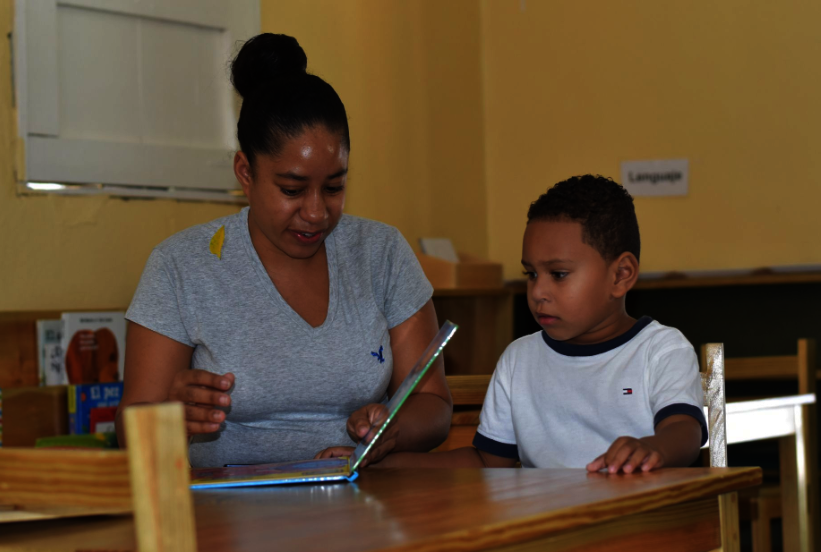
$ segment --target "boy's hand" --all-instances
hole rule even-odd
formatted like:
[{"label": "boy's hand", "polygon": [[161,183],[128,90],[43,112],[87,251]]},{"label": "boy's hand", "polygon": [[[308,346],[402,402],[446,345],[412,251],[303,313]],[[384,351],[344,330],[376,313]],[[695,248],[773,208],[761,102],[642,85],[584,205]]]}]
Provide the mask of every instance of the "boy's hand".
[{"label": "boy's hand", "polygon": [[625,473],[631,473],[637,470],[644,472],[663,467],[665,463],[665,457],[654,436],[646,437],[639,439],[623,436],[615,440],[606,453],[601,455],[587,465],[587,471],[595,472],[605,469],[610,473],[616,473],[621,470]]}]

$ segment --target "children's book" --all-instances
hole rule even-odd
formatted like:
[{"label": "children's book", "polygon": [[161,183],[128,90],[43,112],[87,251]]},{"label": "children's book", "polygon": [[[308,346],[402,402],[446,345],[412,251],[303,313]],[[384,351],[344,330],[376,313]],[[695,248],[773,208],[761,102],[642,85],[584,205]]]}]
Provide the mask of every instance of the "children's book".
[{"label": "children's book", "polygon": [[68,383],[63,365],[62,343],[63,321],[59,320],[42,319],[36,321],[39,373],[40,385],[63,385]]},{"label": "children's book", "polygon": [[448,320],[443,326],[386,405],[386,416],[375,422],[349,458],[345,457],[282,463],[237,466],[228,466],[221,468],[195,468],[191,470],[191,488],[196,489],[336,481],[344,480],[353,481],[357,476],[357,469],[370,450],[378,441],[405,401],[421,380],[457,329],[455,325]]},{"label": "children's book", "polygon": [[[111,383],[103,383],[76,385],[68,385],[69,430],[70,434],[85,434],[94,432],[113,431],[113,423],[105,427],[99,427],[100,414],[112,420],[122,395],[123,382],[113,382]],[[92,417],[96,426],[92,427]]]},{"label": "children's book", "polygon": [[71,312],[62,314],[63,328],[62,345],[67,383],[75,385],[79,384],[102,383],[122,381],[124,362],[125,334],[125,320],[123,312],[111,311],[112,312]]}]

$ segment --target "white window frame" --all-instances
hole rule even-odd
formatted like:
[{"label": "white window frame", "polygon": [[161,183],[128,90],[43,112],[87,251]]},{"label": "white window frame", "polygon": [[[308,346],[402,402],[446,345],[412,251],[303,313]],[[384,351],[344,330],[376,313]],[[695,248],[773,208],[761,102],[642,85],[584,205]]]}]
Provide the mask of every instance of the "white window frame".
[{"label": "white window frame", "polygon": [[[133,197],[150,197],[233,202],[246,202],[233,174],[232,159],[237,146],[233,137],[227,138],[225,148],[210,148],[117,142],[113,141],[60,138],[57,12],[59,6],[75,7],[197,25],[217,29],[223,33],[226,64],[240,42],[260,32],[259,0],[15,0],[14,74],[19,133],[25,148],[24,167],[17,167],[18,191],[25,193],[98,194]],[[237,104],[232,93],[227,93],[225,105],[217,106],[236,128]],[[227,75],[224,84],[230,92]]]}]

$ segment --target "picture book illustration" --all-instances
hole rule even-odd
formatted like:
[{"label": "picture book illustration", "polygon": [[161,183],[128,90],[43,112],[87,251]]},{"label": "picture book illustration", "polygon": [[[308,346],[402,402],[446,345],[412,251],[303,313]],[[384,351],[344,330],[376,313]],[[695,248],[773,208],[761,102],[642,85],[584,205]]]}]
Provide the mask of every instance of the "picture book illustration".
[{"label": "picture book illustration", "polygon": [[104,383],[122,381],[125,339],[125,321],[123,312],[87,312],[83,313],[64,313],[62,318],[63,324],[63,349],[65,357],[65,367],[67,383],[74,384]]},{"label": "picture book illustration", "polygon": [[386,406],[386,415],[372,426],[349,458],[344,457],[270,464],[264,464],[241,466],[228,466],[221,468],[195,468],[191,470],[191,489],[197,489],[335,481],[347,480],[352,482],[357,476],[357,469],[415,388],[459,327],[447,320],[404,380]]}]

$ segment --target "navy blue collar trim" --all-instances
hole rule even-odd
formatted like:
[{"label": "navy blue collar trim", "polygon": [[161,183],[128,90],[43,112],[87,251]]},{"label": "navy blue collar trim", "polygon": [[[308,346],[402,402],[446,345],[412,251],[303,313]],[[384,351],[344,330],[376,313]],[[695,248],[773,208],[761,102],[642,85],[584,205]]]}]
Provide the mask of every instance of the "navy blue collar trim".
[{"label": "navy blue collar trim", "polygon": [[626,332],[610,340],[600,343],[588,345],[571,344],[550,338],[544,330],[541,333],[546,344],[553,350],[561,355],[579,357],[599,355],[620,347],[632,339],[642,330],[654,320],[648,316],[643,316]]}]

